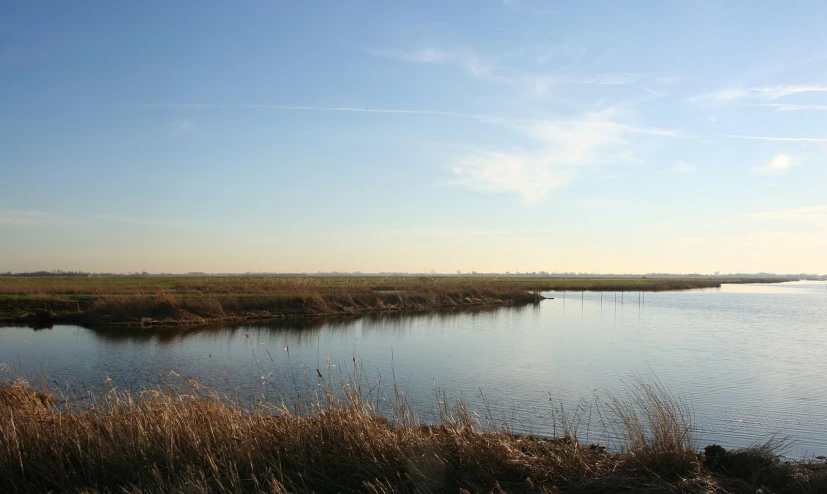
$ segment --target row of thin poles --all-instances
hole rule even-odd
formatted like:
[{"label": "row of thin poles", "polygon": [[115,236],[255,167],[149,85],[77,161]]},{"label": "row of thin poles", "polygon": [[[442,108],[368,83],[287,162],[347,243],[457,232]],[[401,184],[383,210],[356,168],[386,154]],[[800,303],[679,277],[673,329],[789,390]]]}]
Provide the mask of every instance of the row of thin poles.
[{"label": "row of thin poles", "polygon": [[[638,291],[638,305],[645,303],[645,291]],[[621,305],[625,304],[624,303],[624,297],[625,291],[621,291]],[[602,308],[603,302],[603,290],[600,293],[600,302]],[[581,306],[584,302],[584,289],[581,293]],[[614,292],[614,302],[617,306],[617,292]],[[563,291],[563,299],[566,300],[566,291]]]}]

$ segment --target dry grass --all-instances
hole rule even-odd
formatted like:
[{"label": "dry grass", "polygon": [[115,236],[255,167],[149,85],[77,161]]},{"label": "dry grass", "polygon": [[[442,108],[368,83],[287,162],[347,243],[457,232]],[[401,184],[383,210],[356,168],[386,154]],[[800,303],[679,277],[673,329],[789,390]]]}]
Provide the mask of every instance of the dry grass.
[{"label": "dry grass", "polygon": [[[319,277],[290,276],[272,277],[250,277],[214,276],[209,278],[186,277],[169,278],[159,277],[0,277],[0,295],[33,297],[58,296],[77,298],[116,295],[154,295],[160,291],[176,294],[198,294],[202,292],[206,283],[210,283],[209,293],[231,295],[286,294],[305,292],[323,293],[330,290],[343,289],[350,291],[354,289],[418,291],[427,288],[486,286],[508,287],[528,291],[535,290],[650,291],[719,287],[723,280],[710,278],[598,278],[578,277],[570,278],[548,277],[388,277],[379,276]],[[754,282],[775,282],[787,280],[727,279],[725,283]]]},{"label": "dry grass", "polygon": [[46,326],[58,322],[92,325],[185,324],[295,316],[342,315],[382,310],[427,310],[461,306],[526,304],[540,301],[539,291],[656,291],[719,287],[721,280],[692,278],[651,279],[643,278],[538,278],[374,277],[231,277],[193,278],[125,277],[102,278],[56,277],[0,277],[0,322],[21,322]]},{"label": "dry grass", "polygon": [[100,298],[84,314],[79,320],[92,324],[145,322],[149,319],[154,323],[206,322],[212,320],[243,319],[261,319],[289,316],[347,315],[380,310],[418,310],[477,305],[509,305],[539,302],[539,295],[517,288],[486,285],[481,284],[473,286],[439,286],[423,287],[415,291],[377,291],[367,287],[295,288],[289,291],[241,295],[214,293],[198,295],[159,293],[147,296],[109,296]]},{"label": "dry grass", "polygon": [[[231,292],[232,287],[214,286],[200,292],[187,288],[171,290],[156,289],[153,293],[120,293],[117,289],[112,293],[87,298],[73,303],[48,295],[38,298],[27,297],[0,301],[0,316],[6,313],[6,318],[19,320],[34,319],[71,322],[92,325],[127,324],[180,324],[239,319],[263,319],[277,317],[352,314],[381,310],[420,310],[479,305],[511,305],[540,302],[539,294],[514,285],[479,282],[475,284],[430,284],[416,285],[407,290],[378,289],[368,285],[320,286],[297,284],[274,285],[270,290]],[[259,288],[269,285],[259,284]]]},{"label": "dry grass", "polygon": [[[440,408],[440,423],[424,426],[399,397],[390,398],[392,414],[382,418],[356,388],[345,385],[346,392],[333,393],[327,386],[321,399],[299,411],[281,404],[240,405],[201,390],[196,383],[175,393],[150,390],[134,395],[111,392],[81,406],[50,399],[18,381],[0,385],[0,476],[4,490],[18,492],[549,492],[616,492],[620,490],[647,492],[755,492],[760,486],[744,474],[732,475],[719,463],[707,467],[691,448],[691,431],[684,409],[660,387],[642,388],[628,400],[612,400],[604,412],[607,422],[624,427],[620,448],[612,452],[580,444],[573,435],[547,439],[516,435],[504,427],[481,426],[464,407]],[[773,485],[774,492],[813,492],[824,483],[823,471],[785,466],[792,472],[783,485]]]},{"label": "dry grass", "polygon": [[618,432],[622,443],[629,453],[626,459],[635,468],[640,468],[665,477],[685,476],[697,467],[696,452],[699,446],[693,436],[692,417],[688,410],[688,405],[671,394],[657,381],[652,384],[636,379],[636,385],[632,387],[622,396],[613,395],[607,405],[609,429]]}]

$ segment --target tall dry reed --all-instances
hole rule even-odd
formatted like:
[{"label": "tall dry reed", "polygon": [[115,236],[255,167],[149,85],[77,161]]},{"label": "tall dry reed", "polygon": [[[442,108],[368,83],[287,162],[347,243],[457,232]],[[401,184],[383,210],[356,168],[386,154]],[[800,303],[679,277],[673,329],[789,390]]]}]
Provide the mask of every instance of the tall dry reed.
[{"label": "tall dry reed", "polygon": [[[9,492],[502,492],[614,492],[619,489],[652,492],[755,492],[756,486],[719,468],[707,470],[689,446],[693,443],[685,409],[660,387],[643,387],[627,400],[613,400],[604,414],[618,419],[623,431],[621,448],[613,451],[579,443],[575,435],[543,438],[514,434],[505,427],[482,424],[462,406],[451,408],[440,404],[441,421],[424,425],[397,394],[389,416],[380,416],[358,388],[350,385],[337,392],[324,385],[322,398],[299,410],[283,403],[236,403],[210,392],[193,382],[178,391],[146,390],[136,394],[113,392],[89,397],[82,405],[73,404],[64,396],[39,393],[21,381],[0,384],[0,483]],[[824,478],[810,471],[781,486],[777,491],[806,492]]]}]

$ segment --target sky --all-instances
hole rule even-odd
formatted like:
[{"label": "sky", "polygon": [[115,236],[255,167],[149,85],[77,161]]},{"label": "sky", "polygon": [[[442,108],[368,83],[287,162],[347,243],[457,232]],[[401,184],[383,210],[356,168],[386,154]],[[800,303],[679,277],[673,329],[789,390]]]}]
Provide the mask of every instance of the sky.
[{"label": "sky", "polygon": [[457,2],[14,2],[0,3],[0,271],[52,270],[182,272],[455,271],[504,272],[827,272],[827,2],[534,2],[526,0]]}]

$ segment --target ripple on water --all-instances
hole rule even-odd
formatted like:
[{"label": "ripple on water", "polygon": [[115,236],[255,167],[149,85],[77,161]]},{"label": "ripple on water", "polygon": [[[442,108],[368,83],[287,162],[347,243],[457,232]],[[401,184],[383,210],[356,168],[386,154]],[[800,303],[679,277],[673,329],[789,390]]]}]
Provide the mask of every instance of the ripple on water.
[{"label": "ripple on water", "polygon": [[547,293],[556,298],[531,307],[421,314],[374,314],[358,319],[284,321],[263,325],[203,329],[183,328],[154,331],[129,329],[95,330],[69,326],[37,331],[27,328],[0,328],[0,363],[23,368],[30,378],[71,384],[74,389],[101,388],[107,375],[123,390],[191,377],[206,386],[248,397],[264,392],[273,397],[299,383],[302,394],[318,388],[317,367],[342,380],[359,373],[367,386],[390,392],[394,377],[411,404],[426,413],[436,407],[435,389],[443,390],[449,400],[463,399],[478,413],[507,418],[516,432],[551,433],[560,407],[573,411],[579,402],[626,392],[636,376],[658,380],[690,404],[701,439],[731,446],[747,446],[778,435],[791,437],[790,456],[827,453],[827,359],[822,358],[827,344],[827,292],[822,284],[801,283],[763,286],[725,286],[720,290],[647,293],[640,305],[632,294],[617,306],[611,293],[587,293],[577,296]]}]

